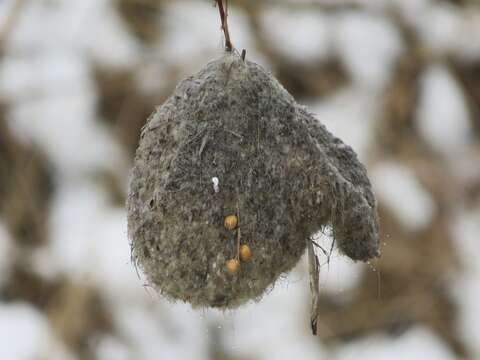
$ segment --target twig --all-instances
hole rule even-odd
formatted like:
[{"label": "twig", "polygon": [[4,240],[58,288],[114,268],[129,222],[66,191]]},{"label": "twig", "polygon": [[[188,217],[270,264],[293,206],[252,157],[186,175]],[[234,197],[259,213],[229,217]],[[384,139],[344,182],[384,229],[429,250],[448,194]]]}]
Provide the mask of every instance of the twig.
[{"label": "twig", "polygon": [[240,214],[238,198],[238,188],[237,190],[237,201],[236,205],[237,209],[237,219],[238,223],[237,228],[237,260],[239,260],[240,256],[240,243],[241,239],[240,220]]},{"label": "twig", "polygon": [[314,246],[315,246],[320,249],[327,258],[329,258],[329,255],[327,251],[320,245],[315,241],[312,238],[311,240],[312,242]]},{"label": "twig", "polygon": [[231,130],[225,129],[223,129],[224,131],[229,133],[241,139],[242,140],[243,140],[243,136]]},{"label": "twig", "polygon": [[228,14],[225,10],[223,3],[223,0],[216,0],[216,1],[218,5],[220,15],[222,27],[225,37],[225,47],[227,51],[231,52],[233,49],[232,43],[231,43],[229,31],[228,26],[228,22],[227,20]]},{"label": "twig", "polygon": [[319,300],[319,262],[314,250],[314,246],[315,242],[310,238],[307,239],[308,259],[309,268],[310,288],[312,297],[311,310],[311,326],[312,334],[315,335],[317,334],[318,308]]}]

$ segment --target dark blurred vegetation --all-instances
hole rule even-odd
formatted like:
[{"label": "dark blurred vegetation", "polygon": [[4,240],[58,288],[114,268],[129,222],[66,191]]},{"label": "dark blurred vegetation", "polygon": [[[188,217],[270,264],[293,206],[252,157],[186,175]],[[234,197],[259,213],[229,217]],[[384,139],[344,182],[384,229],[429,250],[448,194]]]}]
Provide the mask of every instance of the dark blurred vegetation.
[{"label": "dark blurred vegetation", "polygon": [[[371,161],[380,159],[399,160],[411,168],[437,203],[438,211],[428,228],[419,232],[406,231],[388,210],[380,204],[381,229],[385,243],[382,256],[374,265],[375,271],[365,272],[359,286],[353,291],[351,301],[339,303],[333,295],[323,295],[320,310],[319,341],[332,346],[379,330],[396,336],[418,322],[427,325],[447,343],[456,355],[469,358],[468,350],[455,330],[457,307],[447,288],[450,275],[462,269],[452,241],[449,218],[453,208],[459,203],[480,206],[480,178],[471,178],[466,185],[452,180],[455,176],[420,137],[414,125],[414,117],[419,97],[419,76],[429,64],[439,62],[447,64],[452,74],[461,84],[470,110],[472,125],[475,130],[473,147],[480,153],[480,62],[466,61],[452,54],[432,55],[410,24],[397,13],[393,5],[383,10],[384,16],[390,19],[400,31],[407,48],[404,54],[397,62],[389,85],[384,94],[382,114],[376,129],[374,150]],[[41,150],[21,144],[11,136],[5,123],[9,105],[3,102],[0,106],[0,213],[21,252],[29,252],[31,247],[43,246],[48,240],[47,222],[50,200],[55,190],[55,174]],[[45,311],[61,338],[81,358],[90,360],[93,355],[89,350],[98,332],[115,332],[106,306],[99,290],[66,278],[47,280],[38,275],[18,255],[9,279],[0,291],[0,298],[5,302],[23,300]],[[335,57],[320,61],[294,62],[283,57],[269,42],[262,30],[260,15],[274,3],[278,6],[304,8],[313,11],[340,13],[344,11],[380,11],[360,6],[356,1],[342,1],[340,6],[331,1],[325,7],[314,2],[299,5],[292,1],[262,1],[244,0],[231,3],[231,16],[235,16],[235,6],[243,8],[253,32],[258,51],[267,58],[280,81],[299,100],[319,99],[333,93],[351,81],[341,62]],[[132,158],[141,129],[152,110],[167,98],[170,92],[139,89],[135,79],[140,69],[136,67],[111,68],[100,64],[92,64],[92,72],[99,96],[97,105],[98,119],[109,126]],[[162,10],[166,0],[116,0],[116,9],[129,30],[145,49],[153,46],[162,36]],[[469,6],[479,6],[476,0],[437,0],[468,11]],[[211,347],[212,359],[232,359],[226,349]],[[163,80],[171,91],[178,80],[176,71],[172,67],[171,78]],[[116,204],[123,204],[125,194],[118,190]],[[107,184],[118,183],[113,174],[106,174]],[[214,40],[218,34],[211,34]]]}]

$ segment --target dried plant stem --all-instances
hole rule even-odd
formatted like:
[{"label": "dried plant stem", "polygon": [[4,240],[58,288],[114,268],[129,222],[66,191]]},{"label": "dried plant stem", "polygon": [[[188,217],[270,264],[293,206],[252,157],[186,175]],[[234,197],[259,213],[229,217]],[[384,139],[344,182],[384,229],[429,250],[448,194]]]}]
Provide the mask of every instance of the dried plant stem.
[{"label": "dried plant stem", "polygon": [[233,48],[230,38],[230,36],[228,26],[228,21],[227,19],[228,15],[223,4],[223,0],[216,0],[218,5],[221,20],[222,28],[223,31],[225,36],[225,47],[227,51],[231,52]]},{"label": "dried plant stem", "polygon": [[314,250],[314,242],[311,238],[307,239],[307,243],[308,259],[309,269],[310,287],[312,296],[311,313],[311,326],[312,334],[315,335],[317,334],[318,308],[319,300],[319,262]]},{"label": "dried plant stem", "polygon": [[238,221],[237,234],[237,239],[236,247],[237,252],[236,257],[238,261],[240,258],[240,245],[241,239],[240,220],[240,212],[238,200],[238,189],[237,192],[237,217]]}]

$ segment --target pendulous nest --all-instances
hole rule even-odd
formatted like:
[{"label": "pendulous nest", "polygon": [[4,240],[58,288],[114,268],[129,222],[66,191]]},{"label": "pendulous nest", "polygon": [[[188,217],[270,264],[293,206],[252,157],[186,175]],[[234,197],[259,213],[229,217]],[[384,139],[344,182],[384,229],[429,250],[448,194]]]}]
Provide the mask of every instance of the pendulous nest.
[{"label": "pendulous nest", "polygon": [[[251,299],[257,300],[281,275],[294,267],[306,249],[309,236],[329,225],[340,251],[354,260],[367,260],[378,255],[378,224],[376,202],[365,169],[352,149],[330,133],[322,124],[297,103],[272,75],[255,63],[244,60],[235,53],[228,53],[204,67],[199,73],[182,81],[168,100],[154,112],[143,129],[132,172],[127,203],[129,233],[134,261],[143,271],[151,285],[169,299],[179,299],[201,307],[235,308]],[[238,258],[237,239],[251,250],[252,256],[248,262],[242,262],[238,271],[232,273],[226,265],[227,260]],[[223,224],[228,215],[237,215],[239,222],[237,230],[227,230]]]}]

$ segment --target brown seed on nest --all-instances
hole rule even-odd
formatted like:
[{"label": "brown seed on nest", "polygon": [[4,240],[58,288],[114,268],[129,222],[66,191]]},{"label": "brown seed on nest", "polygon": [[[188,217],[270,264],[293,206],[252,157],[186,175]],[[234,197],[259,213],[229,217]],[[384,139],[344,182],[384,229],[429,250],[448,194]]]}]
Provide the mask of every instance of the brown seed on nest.
[{"label": "brown seed on nest", "polygon": [[236,274],[238,271],[240,267],[240,262],[236,259],[231,259],[226,261],[226,265],[227,271],[231,274]]},{"label": "brown seed on nest", "polygon": [[252,253],[250,247],[247,245],[241,245],[239,250],[239,254],[240,260],[244,262],[248,262],[252,257]]},{"label": "brown seed on nest", "polygon": [[[339,250],[354,260],[367,260],[378,255],[378,232],[376,203],[365,169],[352,149],[330,133],[322,124],[297,103],[271,75],[256,64],[242,59],[236,53],[230,53],[206,65],[199,73],[181,82],[170,99],[152,115],[143,129],[132,172],[127,203],[129,235],[134,262],[143,270],[149,283],[169,299],[186,301],[195,306],[234,308],[250,300],[257,300],[281,275],[294,267],[305,251],[310,236],[330,225]],[[231,208],[242,214],[242,236],[251,240],[248,245],[256,250],[248,265],[253,271],[246,271],[233,278],[225,268],[226,261],[238,252],[237,243],[224,228],[225,217],[231,214]],[[218,178],[222,185],[219,192],[212,192],[211,183],[213,178]]]},{"label": "brown seed on nest", "polygon": [[237,227],[238,223],[238,219],[236,215],[230,215],[226,217],[225,218],[224,223],[224,227],[228,230],[233,230]]}]

